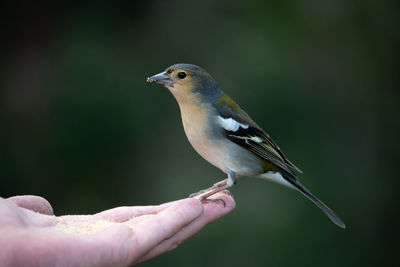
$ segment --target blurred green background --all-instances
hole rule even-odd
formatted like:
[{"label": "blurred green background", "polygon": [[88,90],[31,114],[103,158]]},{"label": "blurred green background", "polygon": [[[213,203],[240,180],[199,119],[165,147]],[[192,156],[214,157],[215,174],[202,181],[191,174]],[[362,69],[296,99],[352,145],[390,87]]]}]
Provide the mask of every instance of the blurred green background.
[{"label": "blurred green background", "polygon": [[213,75],[224,91],[234,98],[276,141],[291,161],[303,170],[302,182],[341,216],[349,228],[344,231],[335,226],[309,201],[298,193],[274,184],[255,179],[242,179],[232,190],[238,206],[231,214],[208,226],[176,249],[141,266],[385,266],[393,264],[398,248],[396,233],[398,225],[395,191],[398,187],[399,87],[399,5],[397,1],[175,1],[132,1],[41,3],[34,1],[4,1],[1,8],[2,38],[1,49],[0,162],[0,196],[5,197],[21,194],[41,195],[51,201],[56,215],[93,213],[116,206],[157,204],[185,197],[224,178],[224,174],[197,155],[187,141],[182,128],[178,105],[165,87],[145,83],[146,78],[175,63],[184,62],[200,65]]}]

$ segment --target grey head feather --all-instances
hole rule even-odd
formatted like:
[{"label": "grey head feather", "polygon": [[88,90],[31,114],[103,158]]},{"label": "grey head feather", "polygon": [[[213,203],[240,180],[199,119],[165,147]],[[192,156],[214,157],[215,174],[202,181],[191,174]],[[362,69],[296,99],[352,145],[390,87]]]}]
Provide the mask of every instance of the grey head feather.
[{"label": "grey head feather", "polygon": [[187,70],[193,74],[193,79],[197,80],[198,87],[195,91],[202,99],[203,102],[209,103],[214,101],[223,95],[224,93],[219,87],[214,78],[202,68],[192,64],[180,63],[171,66],[166,69],[166,72],[172,72],[178,69]]}]

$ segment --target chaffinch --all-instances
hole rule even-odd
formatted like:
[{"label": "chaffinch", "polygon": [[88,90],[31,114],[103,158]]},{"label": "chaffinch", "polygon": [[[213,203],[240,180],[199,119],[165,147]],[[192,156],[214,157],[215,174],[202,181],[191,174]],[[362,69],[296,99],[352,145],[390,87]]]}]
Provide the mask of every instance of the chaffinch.
[{"label": "chaffinch", "polygon": [[233,186],[240,176],[253,176],[277,182],[300,192],[314,203],[339,227],[345,228],[345,225],[339,217],[298,181],[295,172],[301,173],[300,169],[288,160],[270,136],[255,123],[246,112],[241,109],[233,100],[220,89],[213,77],[200,67],[189,64],[176,64],[169,67],[163,72],[147,78],[148,82],[161,84],[168,88],[178,102],[185,132],[190,143],[201,156],[228,175],[227,179],[215,184],[211,187],[198,193],[200,200],[205,200],[215,193]]}]

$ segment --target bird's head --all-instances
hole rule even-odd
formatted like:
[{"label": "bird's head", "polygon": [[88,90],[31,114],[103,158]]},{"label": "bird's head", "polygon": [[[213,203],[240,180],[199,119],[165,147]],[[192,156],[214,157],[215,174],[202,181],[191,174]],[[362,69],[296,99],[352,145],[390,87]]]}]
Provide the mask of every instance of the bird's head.
[{"label": "bird's head", "polygon": [[177,101],[181,103],[190,99],[198,98],[204,101],[209,101],[223,94],[216,83],[212,76],[200,67],[190,64],[176,64],[167,68],[165,71],[147,78],[147,82],[161,84],[168,88],[175,97]]}]

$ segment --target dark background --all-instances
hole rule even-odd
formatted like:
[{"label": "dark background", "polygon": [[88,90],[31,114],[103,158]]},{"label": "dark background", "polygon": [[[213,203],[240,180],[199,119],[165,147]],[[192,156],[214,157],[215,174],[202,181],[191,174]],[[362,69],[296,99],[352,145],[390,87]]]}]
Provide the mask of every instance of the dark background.
[{"label": "dark background", "polygon": [[0,155],[0,196],[5,197],[20,194],[39,194],[50,201],[57,215],[93,213],[116,206],[157,204],[185,197],[224,178],[224,174],[203,160],[190,146],[183,132],[178,105],[165,87],[145,83],[146,78],[175,63],[184,62],[200,65],[215,77],[222,88],[244,108],[275,140],[290,159],[304,171],[301,181],[341,216],[348,228],[344,231],[335,226],[309,201],[299,194],[275,184],[251,178],[243,179],[232,190],[238,206],[231,214],[208,226],[177,249],[141,265],[153,266],[389,266],[398,254],[396,190],[398,186],[399,84],[399,10],[397,1],[174,1],[132,1],[40,3],[36,1],[4,1],[1,9],[2,41],[0,45],[1,56]]}]

